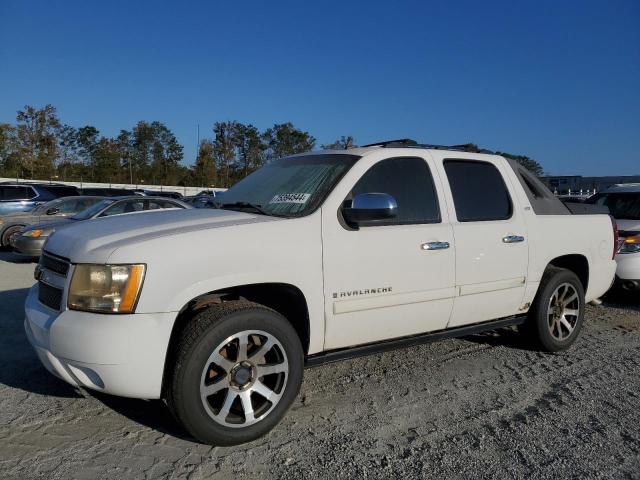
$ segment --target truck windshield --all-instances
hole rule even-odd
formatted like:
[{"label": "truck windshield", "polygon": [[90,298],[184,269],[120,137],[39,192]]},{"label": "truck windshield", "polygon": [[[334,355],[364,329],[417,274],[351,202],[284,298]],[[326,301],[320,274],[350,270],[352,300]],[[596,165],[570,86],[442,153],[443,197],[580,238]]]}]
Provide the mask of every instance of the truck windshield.
[{"label": "truck windshield", "polygon": [[599,193],[589,199],[588,203],[599,205],[603,205],[608,207],[612,216],[617,219],[640,220],[640,193]]},{"label": "truck windshield", "polygon": [[348,154],[321,154],[319,155],[306,155],[287,157],[274,161],[259,169],[236,184],[225,192],[221,200],[221,208],[230,209],[283,217],[298,217],[308,215],[318,208],[338,182],[360,157]]}]

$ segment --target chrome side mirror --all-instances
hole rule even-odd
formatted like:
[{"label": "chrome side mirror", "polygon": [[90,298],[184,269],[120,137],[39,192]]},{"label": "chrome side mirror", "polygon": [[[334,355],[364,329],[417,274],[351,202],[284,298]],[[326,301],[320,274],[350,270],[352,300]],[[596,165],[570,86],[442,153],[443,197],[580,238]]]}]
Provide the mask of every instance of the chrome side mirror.
[{"label": "chrome side mirror", "polygon": [[371,222],[388,219],[396,217],[398,208],[396,200],[391,195],[384,193],[365,193],[354,196],[350,205],[345,205],[342,210],[345,220],[349,223],[355,225],[365,222]]},{"label": "chrome side mirror", "polygon": [[46,212],[46,215],[55,215],[59,213],[60,212],[59,208],[55,207],[51,207],[53,208],[49,208]]}]

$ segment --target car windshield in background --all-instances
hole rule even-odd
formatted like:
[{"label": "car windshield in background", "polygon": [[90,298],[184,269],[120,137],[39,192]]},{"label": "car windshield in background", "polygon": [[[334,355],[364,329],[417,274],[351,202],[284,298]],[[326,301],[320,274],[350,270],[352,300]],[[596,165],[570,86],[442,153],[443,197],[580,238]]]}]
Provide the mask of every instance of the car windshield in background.
[{"label": "car windshield in background", "polygon": [[617,219],[640,220],[640,193],[628,192],[630,193],[600,193],[589,199],[588,202],[593,204],[607,206],[609,209],[612,216]]},{"label": "car windshield in background", "polygon": [[95,204],[72,217],[71,218],[75,220],[87,220],[91,218],[108,206],[116,201],[112,199],[105,199]]},{"label": "car windshield in background", "polygon": [[54,208],[60,204],[61,200],[60,199],[56,199],[45,203],[40,205],[30,212],[35,215],[44,215],[49,208]]},{"label": "car windshield in background", "polygon": [[342,177],[360,157],[355,155],[343,154],[323,154],[287,157],[272,162],[256,171],[227,190],[221,200],[221,208],[230,209],[283,217],[296,217],[308,215],[320,205]]}]

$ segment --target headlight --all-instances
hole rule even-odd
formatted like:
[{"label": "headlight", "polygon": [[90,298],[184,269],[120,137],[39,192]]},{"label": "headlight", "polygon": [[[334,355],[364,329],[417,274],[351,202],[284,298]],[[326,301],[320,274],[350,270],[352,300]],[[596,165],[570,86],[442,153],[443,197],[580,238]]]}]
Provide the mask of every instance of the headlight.
[{"label": "headlight", "polygon": [[623,242],[622,242],[620,247],[618,253],[622,254],[633,253],[640,253],[640,234],[635,236],[631,236],[625,237]]},{"label": "headlight", "polygon": [[123,265],[105,265],[77,264],[75,268],[70,286],[68,297],[68,309],[105,313],[133,313],[135,309],[145,273],[145,264]]},{"label": "headlight", "polygon": [[21,236],[34,238],[45,237],[51,235],[54,231],[54,229],[34,229],[32,230],[28,230],[21,234],[23,235]]}]

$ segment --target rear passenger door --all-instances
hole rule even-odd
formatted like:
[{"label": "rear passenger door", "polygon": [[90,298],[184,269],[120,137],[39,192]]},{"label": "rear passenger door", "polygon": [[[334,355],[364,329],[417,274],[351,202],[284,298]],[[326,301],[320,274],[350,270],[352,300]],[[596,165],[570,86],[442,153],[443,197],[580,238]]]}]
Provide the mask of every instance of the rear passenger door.
[{"label": "rear passenger door", "polygon": [[[434,175],[430,160],[419,156],[386,158],[366,156],[352,168],[322,207],[322,226],[326,324],[325,349],[333,349],[409,335],[446,328],[452,308],[454,292],[454,267],[455,261],[452,229],[449,223],[438,175]],[[396,199],[399,213],[394,218],[350,229],[341,216],[341,206],[355,195],[366,193],[387,193]],[[430,248],[430,244],[443,244],[438,248]]]},{"label": "rear passenger door", "polygon": [[456,249],[456,265],[455,270],[457,292],[449,327],[475,323],[512,315],[518,313],[524,296],[528,263],[528,242],[523,213],[518,206],[516,196],[506,171],[509,166],[495,157],[480,160],[476,158],[448,158],[439,153],[440,159],[439,166],[448,188],[447,195],[450,206]]}]

